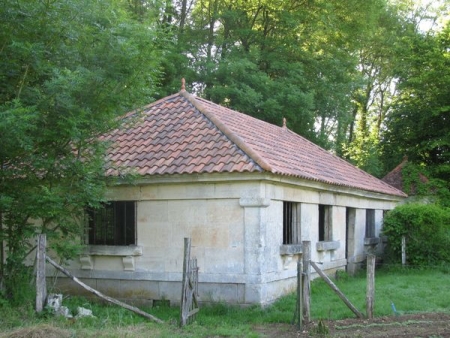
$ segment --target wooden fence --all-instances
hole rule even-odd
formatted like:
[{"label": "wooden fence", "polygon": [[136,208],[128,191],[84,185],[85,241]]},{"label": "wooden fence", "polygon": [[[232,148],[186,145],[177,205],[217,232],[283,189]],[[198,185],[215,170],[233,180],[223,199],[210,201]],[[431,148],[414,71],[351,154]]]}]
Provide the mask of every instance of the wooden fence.
[{"label": "wooden fence", "polygon": [[[312,267],[318,274],[358,318],[365,318],[364,314],[358,310],[323,271],[319,267],[315,262],[311,261],[311,241],[303,241],[302,244],[303,249],[302,260],[297,263],[297,300],[294,315],[293,323],[297,323],[299,329],[302,329],[302,325],[303,321],[310,322],[311,318],[310,311],[310,271]],[[376,257],[373,255],[367,255],[367,277],[366,300],[366,310],[367,318],[373,318],[373,312],[375,297],[375,261]]]},{"label": "wooden fence", "polygon": [[183,326],[192,322],[195,318],[196,312],[197,314],[199,310],[198,299],[198,273],[199,269],[197,265],[197,259],[190,259],[191,242],[190,238],[184,238],[184,260],[183,267],[182,290],[180,309],[180,326]]}]

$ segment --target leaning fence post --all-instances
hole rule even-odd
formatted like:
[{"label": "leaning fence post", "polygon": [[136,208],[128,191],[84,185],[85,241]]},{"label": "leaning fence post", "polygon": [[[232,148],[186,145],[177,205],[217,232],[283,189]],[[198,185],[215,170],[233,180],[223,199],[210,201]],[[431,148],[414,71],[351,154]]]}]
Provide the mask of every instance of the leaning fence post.
[{"label": "leaning fence post", "polygon": [[37,240],[37,249],[36,260],[37,264],[36,277],[36,311],[39,312],[43,311],[45,301],[47,297],[46,282],[45,260],[46,244],[46,234],[39,234]]},{"label": "leaning fence post", "polygon": [[306,322],[310,322],[310,272],[311,250],[311,241],[302,241],[302,248],[303,270],[303,288],[302,292],[303,298],[303,316]]},{"label": "leaning fence post", "polygon": [[315,263],[311,261],[310,263],[311,265],[316,271],[332,289],[350,309],[354,313],[356,314],[358,318],[364,318],[364,316],[348,299],[338,288],[331,280]]},{"label": "leaning fence post", "polygon": [[366,307],[367,317],[372,320],[373,316],[374,299],[375,291],[375,259],[376,259],[375,255],[369,254],[367,257],[367,279],[366,302]]}]

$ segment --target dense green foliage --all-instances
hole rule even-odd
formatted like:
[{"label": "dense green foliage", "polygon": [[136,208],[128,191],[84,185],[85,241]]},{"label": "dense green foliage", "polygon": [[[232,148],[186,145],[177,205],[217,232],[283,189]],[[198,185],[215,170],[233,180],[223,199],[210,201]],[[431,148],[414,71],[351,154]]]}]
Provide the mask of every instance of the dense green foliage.
[{"label": "dense green foliage", "polygon": [[[86,0],[54,1],[5,0],[0,7],[0,217],[1,268],[0,277],[8,276],[9,280],[5,282],[6,292],[11,297],[12,287],[19,291],[17,283],[27,271],[21,266],[34,244],[31,240],[37,233],[46,233],[51,247],[64,259],[72,256],[83,232],[83,210],[88,205],[96,205],[103,198],[104,176],[104,146],[96,137],[116,124],[115,117],[134,107],[139,106],[151,100],[155,82],[158,76],[158,54],[153,45],[158,38],[155,30],[132,19],[118,1],[90,1]],[[7,258],[4,266],[4,249]]]},{"label": "dense green foliage", "polygon": [[386,122],[386,129],[383,135],[383,143],[384,161],[387,166],[394,166],[393,161],[398,161],[402,156],[406,155],[410,161],[426,166],[432,176],[450,182],[450,97],[449,93],[450,83],[450,24],[445,29],[436,35],[415,35],[405,39],[397,47],[398,58],[402,60],[402,64],[397,67],[396,72],[398,79],[399,94],[393,103],[392,111],[388,116]]},{"label": "dense green foliage", "polygon": [[420,266],[446,264],[450,263],[450,210],[433,204],[404,204],[389,212],[384,219],[383,232],[388,238],[388,249],[386,255],[389,262],[401,263],[401,247],[402,237],[404,236],[406,240],[406,256],[408,264]]}]

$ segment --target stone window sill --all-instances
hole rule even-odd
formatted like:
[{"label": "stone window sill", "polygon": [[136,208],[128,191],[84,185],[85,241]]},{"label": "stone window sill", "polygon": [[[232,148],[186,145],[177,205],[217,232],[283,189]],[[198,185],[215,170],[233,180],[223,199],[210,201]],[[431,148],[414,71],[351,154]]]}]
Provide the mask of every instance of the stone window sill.
[{"label": "stone window sill", "polygon": [[141,246],[117,246],[95,245],[87,245],[84,249],[80,257],[81,270],[94,270],[94,261],[92,256],[106,256],[121,257],[124,271],[135,271],[135,265],[134,256],[141,256],[143,251]]},{"label": "stone window sill", "polygon": [[339,249],[340,245],[340,242],[338,241],[321,241],[316,243],[316,250],[319,251],[330,251]]},{"label": "stone window sill", "polygon": [[280,246],[280,254],[283,255],[291,255],[298,254],[302,253],[302,244],[284,244]]},{"label": "stone window sill", "polygon": [[88,245],[84,248],[83,253],[84,255],[111,256],[141,256],[143,251],[141,246],[119,246],[97,245]]}]

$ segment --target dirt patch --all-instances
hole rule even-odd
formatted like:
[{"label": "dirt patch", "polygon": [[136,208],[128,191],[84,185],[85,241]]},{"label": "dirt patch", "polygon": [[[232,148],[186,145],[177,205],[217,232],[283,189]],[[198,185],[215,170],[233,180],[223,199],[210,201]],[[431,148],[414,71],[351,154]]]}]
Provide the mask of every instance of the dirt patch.
[{"label": "dirt patch", "polygon": [[295,326],[284,324],[280,324],[254,327],[264,337],[275,337],[279,338],[296,337],[362,337],[366,338],[385,337],[419,337],[436,338],[440,337],[445,338],[450,337],[450,314],[434,313],[427,313],[425,314],[420,314],[397,316],[381,317],[370,320],[352,319],[330,321],[326,320],[322,321],[315,321],[308,324],[304,325],[302,331],[297,331]]}]

